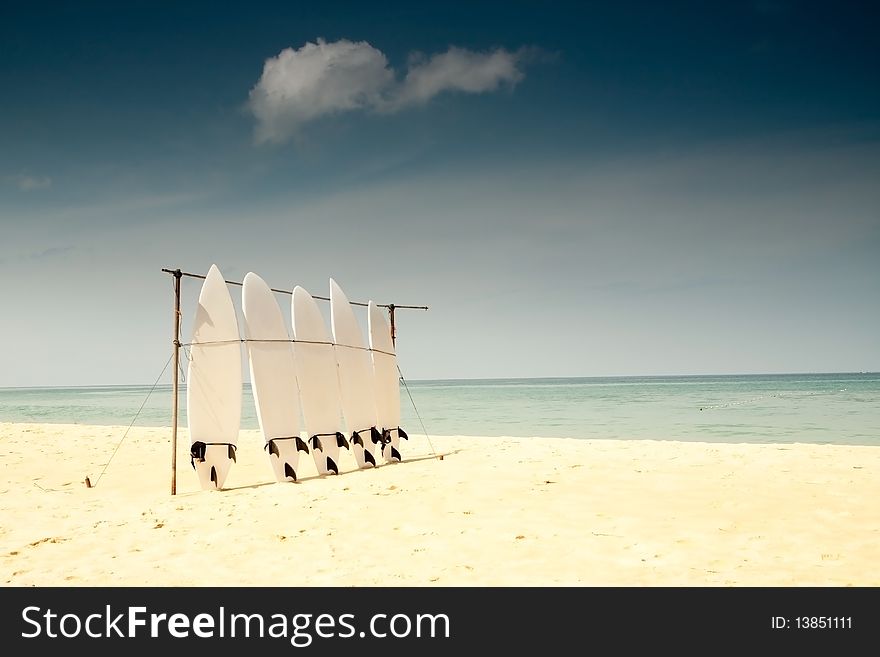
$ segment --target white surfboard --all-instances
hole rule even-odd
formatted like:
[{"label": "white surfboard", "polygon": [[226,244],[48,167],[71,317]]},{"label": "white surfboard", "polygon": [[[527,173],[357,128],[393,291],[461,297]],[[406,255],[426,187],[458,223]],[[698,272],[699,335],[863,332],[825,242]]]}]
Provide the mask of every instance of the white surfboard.
[{"label": "white surfboard", "polygon": [[242,290],[242,308],[245,324],[251,383],[257,417],[271,465],[277,481],[296,481],[301,450],[308,453],[308,447],[300,436],[300,406],[294,350],[279,304],[271,289],[259,275],[249,272],[244,278]]},{"label": "white surfboard", "polygon": [[187,418],[191,442],[191,462],[198,475],[202,489],[219,489],[223,487],[232,464],[236,459],[236,448],[240,427],[242,399],[241,346],[236,312],[225,280],[216,265],[212,265],[203,283],[194,319],[187,379]]},{"label": "white surfboard", "polygon": [[335,280],[330,278],[330,289],[331,327],[337,363],[343,414],[349,441],[359,469],[377,465],[374,452],[378,454],[381,444],[381,434],[377,428],[377,419],[371,358],[352,307],[347,297]]},{"label": "white surfboard", "polygon": [[390,332],[390,328],[383,313],[373,301],[369,301],[368,310],[369,340],[373,369],[377,415],[377,426],[383,434],[383,456],[387,462],[398,462],[402,460],[400,448],[400,438],[409,439],[406,433],[400,426],[400,387],[396,353]]},{"label": "white surfboard", "polygon": [[343,432],[344,426],[335,352],[322,314],[311,294],[300,286],[296,286],[293,293],[292,308],[292,320],[295,343],[296,364],[299,382],[302,413],[309,444],[319,474],[338,473],[340,447],[351,448]]}]

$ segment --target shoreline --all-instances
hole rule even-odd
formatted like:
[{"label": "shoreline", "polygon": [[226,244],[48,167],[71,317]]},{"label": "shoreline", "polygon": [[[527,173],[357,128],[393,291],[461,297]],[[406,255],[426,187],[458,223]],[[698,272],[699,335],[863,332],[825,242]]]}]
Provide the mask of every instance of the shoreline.
[{"label": "shoreline", "polygon": [[343,452],[340,475],[317,476],[311,457],[300,461],[304,468],[297,483],[275,483],[259,431],[243,430],[238,441],[238,457],[222,491],[201,491],[190,463],[188,430],[177,428],[176,495],[172,495],[171,428],[106,425],[0,423],[6,521],[1,528],[0,579],[9,586],[879,586],[880,576],[874,567],[880,536],[879,448],[868,446],[797,443],[730,443],[639,440],[433,436],[414,434],[402,445],[405,462],[357,471],[352,454]]}]

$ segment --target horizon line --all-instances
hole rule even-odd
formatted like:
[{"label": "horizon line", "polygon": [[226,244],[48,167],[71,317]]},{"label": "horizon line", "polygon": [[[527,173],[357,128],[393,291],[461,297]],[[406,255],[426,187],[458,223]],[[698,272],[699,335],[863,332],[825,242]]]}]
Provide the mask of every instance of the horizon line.
[{"label": "horizon line", "polygon": [[[880,375],[880,371],[835,371],[752,372],[730,373],[643,374],[622,374],[575,376],[571,375],[563,376],[528,376],[486,377],[437,378],[404,379],[410,383],[445,382],[551,380],[582,379],[628,379],[718,377],[790,376],[843,375]],[[15,386],[0,386],[0,390],[53,389],[58,388],[91,388],[156,387],[172,386],[172,383],[109,383],[107,384],[66,384]],[[251,381],[243,381],[243,386],[251,386]]]}]

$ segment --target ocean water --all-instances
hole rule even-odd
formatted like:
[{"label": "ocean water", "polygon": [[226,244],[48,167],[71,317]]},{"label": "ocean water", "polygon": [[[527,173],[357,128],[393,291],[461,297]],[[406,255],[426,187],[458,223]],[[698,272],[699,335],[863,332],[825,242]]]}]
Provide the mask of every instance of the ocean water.
[{"label": "ocean water", "polygon": [[[401,426],[409,432],[431,436],[450,435],[546,437],[585,439],[649,439],[718,442],[774,443],[826,443],[880,446],[880,373],[735,375],[731,376],[667,376],[588,378],[401,381]],[[0,421],[170,427],[172,422],[172,385],[154,386],[0,388]],[[258,429],[251,389],[246,384],[243,394],[242,429]],[[178,426],[186,427],[186,387],[180,384]]]}]

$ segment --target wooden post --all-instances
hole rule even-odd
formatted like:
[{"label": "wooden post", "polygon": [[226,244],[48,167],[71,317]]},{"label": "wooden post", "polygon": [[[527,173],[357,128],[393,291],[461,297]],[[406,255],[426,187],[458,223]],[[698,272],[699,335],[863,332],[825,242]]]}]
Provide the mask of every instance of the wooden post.
[{"label": "wooden post", "polygon": [[176,471],[177,449],[178,404],[179,392],[178,394],[180,335],[180,292],[182,272],[179,268],[173,272],[174,278],[174,292],[175,296],[174,309],[173,367],[172,374],[173,389],[172,402],[172,463],[171,496],[176,495]]},{"label": "wooden post", "polygon": [[395,318],[395,305],[390,303],[387,307],[388,309],[390,324],[390,328],[392,343],[396,347],[396,341]]}]

